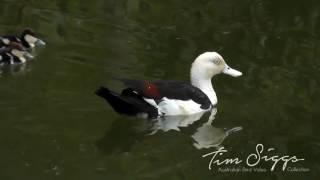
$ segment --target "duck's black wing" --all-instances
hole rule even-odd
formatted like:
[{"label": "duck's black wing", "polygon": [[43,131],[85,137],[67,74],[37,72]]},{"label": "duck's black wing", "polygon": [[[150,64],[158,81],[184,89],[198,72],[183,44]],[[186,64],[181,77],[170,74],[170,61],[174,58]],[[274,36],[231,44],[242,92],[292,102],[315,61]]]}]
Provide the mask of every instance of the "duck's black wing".
[{"label": "duck's black wing", "polygon": [[157,117],[158,113],[157,109],[145,101],[144,101],[140,95],[136,94],[129,89],[124,90],[121,94],[112,91],[105,87],[100,87],[100,88],[96,90],[95,94],[105,99],[113,108],[113,109],[119,113],[123,114],[132,115],[136,115],[140,113],[147,113],[150,118]]},{"label": "duck's black wing", "polygon": [[196,87],[188,83],[179,81],[156,80],[152,81],[137,80],[125,79],[116,79],[122,81],[127,87],[132,89],[142,96],[148,98],[150,98],[156,100],[160,100],[165,97],[169,99],[186,100],[192,100],[197,103],[200,104],[202,109],[206,109],[210,108],[211,102],[209,99],[206,94]]}]

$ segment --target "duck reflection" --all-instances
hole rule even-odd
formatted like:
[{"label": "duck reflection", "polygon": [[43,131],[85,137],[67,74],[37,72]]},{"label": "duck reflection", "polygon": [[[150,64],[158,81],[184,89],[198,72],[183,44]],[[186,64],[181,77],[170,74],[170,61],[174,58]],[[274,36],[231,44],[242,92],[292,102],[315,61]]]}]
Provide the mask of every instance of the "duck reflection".
[{"label": "duck reflection", "polygon": [[187,127],[191,125],[195,122],[201,119],[201,117],[206,113],[199,113],[197,114],[193,114],[189,116],[173,116],[161,117],[153,120],[152,125],[150,128],[151,131],[150,135],[157,133],[159,131],[167,132],[171,130],[180,131],[181,129],[182,128]]},{"label": "duck reflection", "polygon": [[193,145],[198,149],[209,148],[216,147],[214,148],[219,148],[222,143],[225,139],[227,137],[231,134],[239,131],[242,130],[242,127],[235,127],[230,129],[224,128],[219,128],[212,126],[212,123],[215,118],[216,112],[217,114],[217,109],[213,109],[209,118],[208,121],[202,124],[191,137],[195,141]]},{"label": "duck reflection", "polygon": [[198,149],[208,148],[212,148],[212,147],[216,148],[220,148],[220,146],[223,142],[230,134],[235,133],[243,129],[241,128],[243,127],[235,127],[230,129],[224,128],[218,128],[211,125],[213,119],[209,119],[208,122],[204,123],[201,127],[199,127],[195,133],[191,136],[194,141],[195,141],[193,145]]},{"label": "duck reflection", "polygon": [[146,119],[129,119],[121,117],[118,117],[120,118],[114,120],[114,121],[108,130],[106,131],[105,136],[96,142],[96,146],[97,146],[99,150],[106,154],[119,153],[130,152],[132,147],[137,143],[139,143],[146,135],[150,125]]},{"label": "duck reflection", "polygon": [[[167,133],[173,131],[180,131],[183,129],[191,128],[191,126],[200,126],[196,128],[193,128],[191,137],[194,142],[193,144],[195,148],[199,149],[208,148],[218,148],[229,135],[236,132],[242,130],[242,127],[235,127],[230,129],[214,127],[212,123],[217,113],[217,109],[213,108],[209,117],[204,115],[209,113],[202,113],[196,114],[189,116],[175,116],[161,117],[154,119],[123,119],[123,118],[115,120],[110,129],[106,133],[104,137],[97,142],[97,147],[105,153],[124,152],[129,152],[134,145],[140,141],[161,132]],[[208,120],[201,124],[195,122],[200,121],[203,117],[208,117]]]},{"label": "duck reflection", "polygon": [[219,128],[217,128],[213,126],[210,124],[205,123],[200,127],[198,128],[196,133],[195,133],[191,136],[195,142],[193,145],[198,149],[209,148],[213,147],[218,148],[220,148],[220,146],[225,139],[227,137],[231,134],[239,131],[242,130],[242,127],[235,127],[231,129]]},{"label": "duck reflection", "polygon": [[24,74],[28,71],[27,64],[25,63],[21,64],[7,65],[0,65],[0,78],[1,76],[12,75],[19,75]]},{"label": "duck reflection", "polygon": [[[231,134],[242,130],[242,127],[235,127],[230,129],[224,128],[218,128],[211,125],[217,113],[217,108],[213,108],[207,122],[203,123],[202,126],[198,127],[195,133],[190,137],[195,141],[193,145],[198,149],[209,148],[214,147],[218,148],[225,139]],[[157,120],[153,127],[152,126],[153,132],[150,134],[155,134],[159,130],[166,132],[172,130],[180,131],[180,128],[187,127],[200,119],[206,113],[201,113],[190,116],[176,116],[161,118],[157,119]]]}]

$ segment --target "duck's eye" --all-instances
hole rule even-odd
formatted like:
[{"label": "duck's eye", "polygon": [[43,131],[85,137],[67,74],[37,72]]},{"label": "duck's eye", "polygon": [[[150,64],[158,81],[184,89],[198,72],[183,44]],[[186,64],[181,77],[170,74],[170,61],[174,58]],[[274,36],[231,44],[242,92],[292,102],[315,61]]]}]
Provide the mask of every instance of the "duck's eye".
[{"label": "duck's eye", "polygon": [[213,59],[213,63],[217,65],[223,64],[221,63],[223,62],[219,59]]}]

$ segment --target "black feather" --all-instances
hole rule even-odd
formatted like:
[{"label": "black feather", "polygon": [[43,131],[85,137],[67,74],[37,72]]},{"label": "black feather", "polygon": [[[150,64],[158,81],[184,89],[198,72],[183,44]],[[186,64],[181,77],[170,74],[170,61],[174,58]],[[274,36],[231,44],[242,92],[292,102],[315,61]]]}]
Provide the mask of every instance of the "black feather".
[{"label": "black feather", "polygon": [[131,89],[127,89],[123,90],[121,94],[111,91],[108,89],[104,87],[100,87],[95,93],[99,96],[105,99],[113,108],[116,112],[123,114],[132,115],[136,115],[140,113],[147,113],[149,117],[150,118],[157,117],[158,113],[157,109],[149,104],[145,101],[144,101],[142,97],[137,94]]},{"label": "black feather", "polygon": [[[207,109],[211,106],[211,102],[207,95],[198,88],[190,84],[190,83],[178,81],[164,80],[144,81],[140,80],[122,79],[116,79],[123,82],[127,87],[132,89],[140,94],[145,97],[154,99],[156,102],[160,100],[164,97],[168,98],[169,99],[188,100],[192,100],[197,103],[200,104],[202,109]],[[146,82],[152,84],[156,87],[158,91],[160,96],[154,97],[153,97],[149,95],[144,92],[145,84]]]}]

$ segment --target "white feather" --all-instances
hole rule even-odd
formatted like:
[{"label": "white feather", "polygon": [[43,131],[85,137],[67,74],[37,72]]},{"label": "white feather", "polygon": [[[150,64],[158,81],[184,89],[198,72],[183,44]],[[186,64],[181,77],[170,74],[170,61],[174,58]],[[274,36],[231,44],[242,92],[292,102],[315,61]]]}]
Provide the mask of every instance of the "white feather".
[{"label": "white feather", "polygon": [[155,107],[158,108],[158,106],[154,99],[143,98],[146,102]]},{"label": "white feather", "polygon": [[[143,99],[151,105],[158,109],[158,115],[172,116],[181,115],[189,115],[206,111],[208,110],[205,110],[200,107],[201,105],[197,103],[192,100],[185,100],[169,99],[165,97],[163,98],[162,98],[159,104],[155,104],[157,103],[152,99],[149,99],[145,98]],[[210,109],[209,107],[208,111]]]},{"label": "white feather", "polygon": [[6,38],[3,38],[1,39],[4,44],[9,45],[10,41],[10,40]]}]

